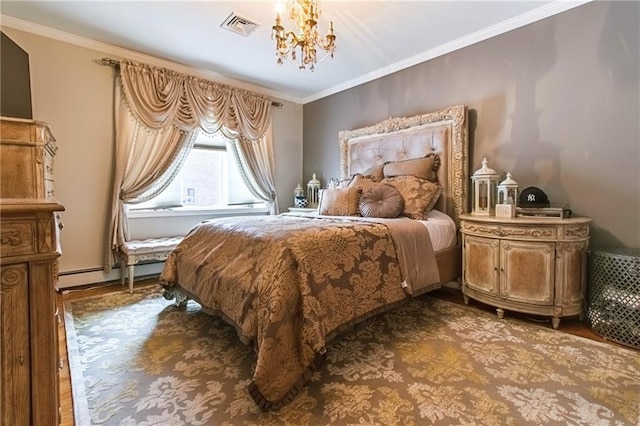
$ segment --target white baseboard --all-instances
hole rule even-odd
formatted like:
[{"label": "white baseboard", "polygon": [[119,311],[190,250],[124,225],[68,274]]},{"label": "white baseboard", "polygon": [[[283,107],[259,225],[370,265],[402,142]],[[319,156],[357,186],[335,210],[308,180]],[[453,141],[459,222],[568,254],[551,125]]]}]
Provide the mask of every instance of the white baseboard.
[{"label": "white baseboard", "polygon": [[[120,268],[114,268],[110,273],[106,273],[102,270],[83,272],[60,272],[57,287],[59,289],[95,284],[110,283],[121,280]],[[137,265],[135,268],[135,277],[160,274],[164,265],[164,261],[158,263]]]}]

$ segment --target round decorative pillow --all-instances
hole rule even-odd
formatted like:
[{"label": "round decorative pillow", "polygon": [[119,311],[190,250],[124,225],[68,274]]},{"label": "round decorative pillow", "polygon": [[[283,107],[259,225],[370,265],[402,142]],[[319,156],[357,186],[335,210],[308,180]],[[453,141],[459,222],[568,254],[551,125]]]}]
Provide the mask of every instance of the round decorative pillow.
[{"label": "round decorative pillow", "polygon": [[400,192],[395,188],[389,185],[379,185],[368,190],[363,193],[360,199],[359,206],[360,213],[363,217],[394,218],[398,217],[404,211],[404,201]]}]

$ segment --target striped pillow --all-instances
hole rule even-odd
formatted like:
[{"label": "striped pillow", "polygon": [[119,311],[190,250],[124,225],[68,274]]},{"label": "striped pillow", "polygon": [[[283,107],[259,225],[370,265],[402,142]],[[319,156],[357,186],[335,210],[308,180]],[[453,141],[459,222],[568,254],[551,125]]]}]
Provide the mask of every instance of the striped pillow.
[{"label": "striped pillow", "polygon": [[360,216],[359,207],[360,196],[362,192],[359,188],[335,188],[322,190],[319,208],[319,215],[342,216]]},{"label": "striped pillow", "polygon": [[439,155],[431,153],[424,157],[420,158],[391,162],[384,165],[383,172],[385,178],[399,176],[404,176],[409,175],[428,180],[432,182],[437,182],[437,175],[436,173],[440,164]]}]

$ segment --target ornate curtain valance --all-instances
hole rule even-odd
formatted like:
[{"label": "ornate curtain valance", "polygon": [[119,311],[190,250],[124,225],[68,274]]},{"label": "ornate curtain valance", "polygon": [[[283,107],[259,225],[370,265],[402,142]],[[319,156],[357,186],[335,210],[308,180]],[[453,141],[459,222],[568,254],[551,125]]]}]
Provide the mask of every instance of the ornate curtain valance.
[{"label": "ornate curtain valance", "polygon": [[241,133],[246,139],[257,140],[264,135],[271,121],[271,100],[261,95],[222,84],[183,74],[170,70],[131,62],[126,59],[119,62],[121,84],[128,104],[134,114],[148,127],[157,129],[172,125],[184,131],[191,131],[199,127],[207,133],[214,133],[221,130],[232,138]]}]

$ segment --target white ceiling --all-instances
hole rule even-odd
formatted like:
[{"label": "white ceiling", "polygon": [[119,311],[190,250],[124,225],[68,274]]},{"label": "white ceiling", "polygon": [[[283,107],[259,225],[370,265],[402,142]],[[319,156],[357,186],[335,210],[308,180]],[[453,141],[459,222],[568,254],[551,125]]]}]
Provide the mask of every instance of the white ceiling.
[{"label": "white ceiling", "polygon": [[[263,1],[17,1],[1,0],[0,15],[2,25],[97,49],[134,60],[157,58],[197,70],[200,75],[218,81],[231,83],[269,95],[304,104],[511,30],[582,4],[588,0],[483,1],[321,1],[322,15],[318,23],[320,35],[326,34],[329,19],[334,22],[337,48],[334,60],[328,59],[316,65],[315,71],[300,70],[292,63],[276,64],[274,43],[271,39],[271,28],[274,23],[276,0]],[[248,38],[220,28],[221,24],[232,12],[261,25]],[[291,26],[287,18],[282,20],[286,29]]]}]

